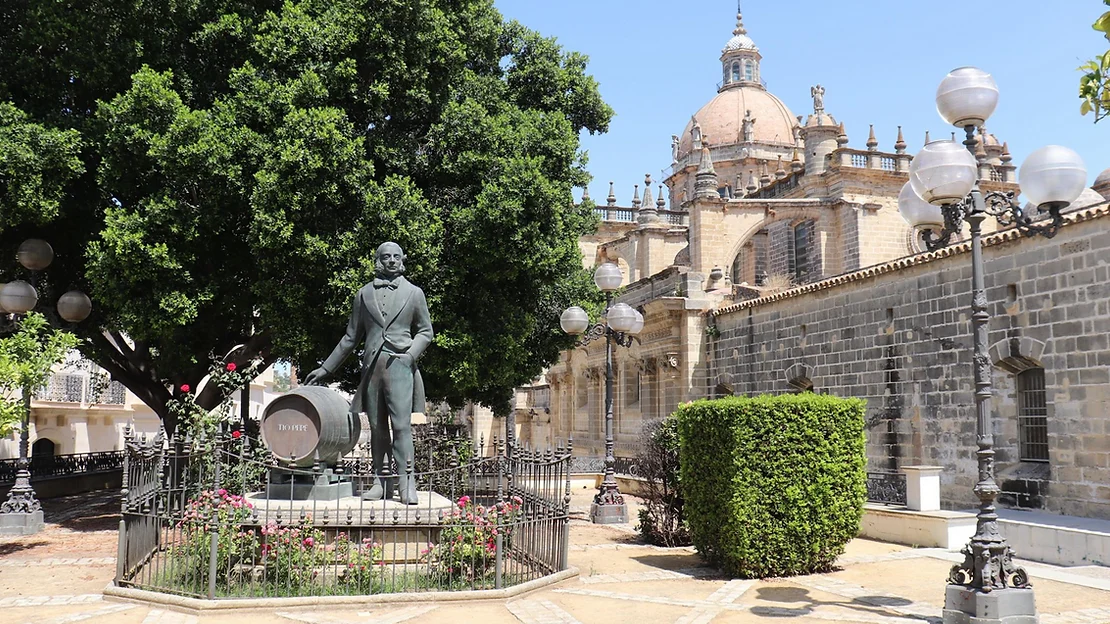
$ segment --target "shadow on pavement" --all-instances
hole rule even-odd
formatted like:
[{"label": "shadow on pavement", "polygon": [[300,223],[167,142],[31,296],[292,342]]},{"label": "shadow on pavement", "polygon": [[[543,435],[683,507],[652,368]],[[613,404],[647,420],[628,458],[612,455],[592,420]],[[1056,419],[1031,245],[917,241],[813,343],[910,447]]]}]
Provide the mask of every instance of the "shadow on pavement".
[{"label": "shadow on pavement", "polygon": [[939,624],[943,621],[938,617],[923,616],[905,612],[889,610],[883,607],[896,607],[910,605],[912,601],[899,597],[889,596],[861,596],[846,602],[834,601],[823,601],[810,596],[808,589],[796,587],[764,587],[757,589],[757,599],[771,602],[794,603],[805,603],[797,607],[773,607],[755,606],[750,609],[751,613],[758,616],[771,618],[800,617],[812,614],[817,607],[825,606],[846,608],[876,616],[919,620],[931,624]]},{"label": "shadow on pavement", "polygon": [[676,570],[705,567],[707,570],[710,569],[698,555],[686,551],[669,554],[647,555],[635,556],[631,558],[638,562],[649,566],[667,570]]},{"label": "shadow on pavement", "polygon": [[0,557],[6,556],[34,549],[49,544],[45,541],[39,540],[24,542],[10,542],[0,543]]},{"label": "shadow on pavement", "polygon": [[120,517],[120,490],[102,490],[43,500],[41,502],[46,523],[76,532],[107,531],[117,530]]}]

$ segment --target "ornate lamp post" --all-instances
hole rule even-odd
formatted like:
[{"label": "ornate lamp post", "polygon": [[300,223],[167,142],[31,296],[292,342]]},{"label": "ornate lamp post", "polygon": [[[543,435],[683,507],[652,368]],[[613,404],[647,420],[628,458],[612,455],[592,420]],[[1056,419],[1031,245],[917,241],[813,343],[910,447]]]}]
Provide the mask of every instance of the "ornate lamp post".
[{"label": "ornate lamp post", "polygon": [[594,275],[595,285],[606,294],[606,310],[603,322],[590,326],[586,312],[578,306],[572,306],[562,313],[560,323],[563,330],[570,335],[581,335],[580,344],[584,345],[595,339],[605,337],[606,345],[605,427],[605,471],[602,483],[591,507],[591,521],[598,524],[628,523],[627,507],[616,483],[613,431],[613,375],[612,358],[613,342],[625,347],[631,346],[633,338],[643,328],[644,320],[642,314],[624,303],[612,304],[612,293],[620,287],[623,277],[619,267],[612,263],[604,263],[597,268]]},{"label": "ornate lamp post", "polygon": [[[7,500],[0,505],[0,534],[33,534],[43,527],[42,510],[30,482],[29,437],[29,424],[32,398],[35,388],[23,387],[22,392],[23,406],[16,480],[8,495]],[[17,330],[21,319],[38,304],[37,280],[39,272],[47,268],[53,260],[54,254],[50,244],[40,239],[28,239],[21,244],[17,253],[17,261],[31,273],[31,283],[17,280],[4,285],[0,290],[0,313],[3,317],[1,330],[6,333]],[[65,321],[72,323],[83,321],[91,312],[91,300],[81,291],[71,290],[60,297],[57,303],[58,314]]]},{"label": "ornate lamp post", "polygon": [[970,232],[972,271],[972,319],[974,339],[973,367],[975,391],[978,480],[973,492],[981,502],[974,536],[962,551],[965,561],[951,568],[942,620],[947,624],[974,622],[982,624],[1035,624],[1037,620],[1034,597],[1027,573],[1013,562],[1011,549],[998,530],[995,500],[1000,491],[994,476],[993,432],[990,419],[991,363],[988,354],[988,319],[980,225],[989,214],[1003,226],[1015,226],[1023,235],[1053,237],[1064,221],[1060,211],[1080,196],[1088,178],[1082,161],[1076,152],[1061,146],[1048,146],[1031,153],[1018,172],[1021,189],[1038,211],[1025,212],[1011,192],[981,192],[977,185],[978,173],[973,152],[977,144],[976,131],[995,110],[999,91],[990,75],[974,67],[953,70],[938,87],[936,103],[942,118],[966,131],[963,147],[951,140],[930,142],[914,159],[910,169],[910,181],[899,197],[899,210],[911,226],[922,229],[924,243],[930,251],[946,246],[966,221]]}]

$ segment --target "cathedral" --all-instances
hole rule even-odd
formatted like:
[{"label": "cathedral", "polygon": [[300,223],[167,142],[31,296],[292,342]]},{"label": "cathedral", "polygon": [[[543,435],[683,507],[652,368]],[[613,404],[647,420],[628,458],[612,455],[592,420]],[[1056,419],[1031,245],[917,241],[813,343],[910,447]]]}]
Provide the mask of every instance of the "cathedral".
[{"label": "cathedral", "polygon": [[[848,131],[825,107],[823,86],[810,88],[811,112],[799,116],[767,89],[761,75],[761,54],[740,16],[720,55],[721,79],[714,95],[671,140],[671,162],[660,185],[648,177],[634,189],[631,205],[618,205],[614,188],[596,209],[600,222],[596,232],[579,240],[586,266],[615,262],[626,277],[617,299],[640,310],[646,325],[629,347],[614,347],[614,438],[617,457],[635,456],[643,422],[667,417],[681,402],[734,394],[817,392],[867,399],[868,471],[893,473],[908,465],[941,465],[944,506],[964,508],[976,502],[970,490],[976,480],[970,314],[970,253],[966,241],[931,253],[898,212],[898,198],[907,182],[912,153],[900,127],[892,150],[881,149],[872,127],[862,148],[850,147]],[[1054,239],[1026,238],[987,219],[984,235],[995,395],[992,403],[1003,505],[1110,519],[1110,209],[1110,169],[1066,210],[1066,224]],[[599,458],[604,452],[605,344],[593,339],[568,352],[533,385],[518,389],[515,410],[519,443],[542,447],[572,437],[576,455]],[[982,191],[1019,191],[1009,147],[983,128],[974,152]]]}]

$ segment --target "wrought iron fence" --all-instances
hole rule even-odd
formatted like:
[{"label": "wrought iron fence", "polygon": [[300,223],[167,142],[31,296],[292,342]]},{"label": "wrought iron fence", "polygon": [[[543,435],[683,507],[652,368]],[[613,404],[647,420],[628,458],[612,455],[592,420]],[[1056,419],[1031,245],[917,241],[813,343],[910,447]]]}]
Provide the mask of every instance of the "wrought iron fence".
[{"label": "wrought iron fence", "polygon": [[[106,472],[123,469],[124,451],[107,451],[93,453],[58,455],[34,456],[30,457],[30,472],[33,479],[89,473]],[[0,459],[0,483],[14,482],[18,466],[18,459]]]},{"label": "wrought iron fence", "polygon": [[906,505],[906,474],[887,472],[867,472],[867,498],[869,502],[873,502],[894,505]]},{"label": "wrought iron fence", "polygon": [[[603,474],[605,471],[605,459],[602,457],[573,457],[571,461],[571,471],[576,474],[589,473]],[[627,457],[615,457],[614,470],[617,475],[638,476],[635,458]]]},{"label": "wrought iron fence", "polygon": [[[419,474],[407,467],[401,479],[414,478],[420,484],[418,505],[360,498],[379,479],[388,484],[399,478],[388,471],[376,476],[362,458],[350,459],[335,469],[296,470],[279,466],[253,439],[223,435],[214,440],[141,438],[128,431],[116,585],[209,599],[291,596],[357,595],[385,593],[504,588],[567,569],[571,447],[536,451],[507,451],[501,443],[490,458],[477,448],[469,457],[432,455],[433,465]],[[307,498],[309,489],[322,500]]]}]

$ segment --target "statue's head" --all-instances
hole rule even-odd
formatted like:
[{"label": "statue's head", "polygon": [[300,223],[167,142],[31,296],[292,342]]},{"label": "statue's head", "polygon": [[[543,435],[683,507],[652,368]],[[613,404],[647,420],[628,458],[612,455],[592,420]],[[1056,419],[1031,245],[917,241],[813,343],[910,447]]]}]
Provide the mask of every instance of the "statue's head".
[{"label": "statue's head", "polygon": [[401,248],[397,243],[391,242],[387,242],[380,245],[377,250],[375,256],[375,272],[377,276],[390,278],[404,274],[404,261],[405,257]]}]

